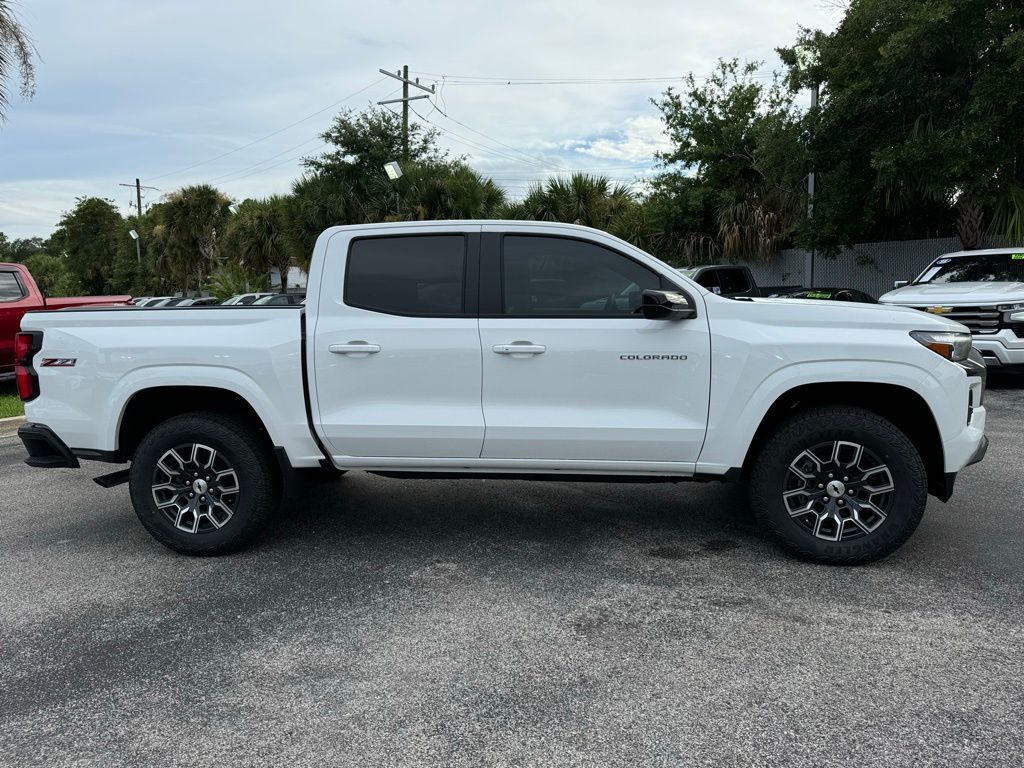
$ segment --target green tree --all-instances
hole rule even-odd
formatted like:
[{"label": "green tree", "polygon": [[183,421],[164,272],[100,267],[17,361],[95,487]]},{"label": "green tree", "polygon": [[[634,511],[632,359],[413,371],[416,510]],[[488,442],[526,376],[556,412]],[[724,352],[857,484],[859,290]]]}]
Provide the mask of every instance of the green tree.
[{"label": "green tree", "polygon": [[29,256],[24,262],[40,290],[48,297],[55,297],[73,295],[77,294],[80,289],[67,267],[64,260],[58,257],[39,252]]},{"label": "green tree", "polygon": [[379,108],[371,108],[358,113],[348,109],[337,116],[329,129],[320,138],[332,146],[331,150],[317,157],[307,158],[303,163],[310,171],[332,174],[341,172],[352,177],[369,179],[382,173],[384,164],[391,161],[408,162],[440,163],[446,159],[446,153],[436,145],[437,132],[412,121],[409,126],[409,154],[403,157],[401,117],[390,110]]},{"label": "green tree", "polygon": [[218,249],[218,242],[228,223],[232,200],[215,188],[206,184],[185,187],[170,194],[158,210],[158,223],[153,234],[160,244],[158,268],[167,271],[181,291],[200,290],[213,270],[222,263]]},{"label": "green tree", "polygon": [[12,241],[7,240],[3,233],[0,233],[0,262],[24,262],[31,255],[47,252],[50,247],[50,243],[41,237],[19,238]]},{"label": "green tree", "polygon": [[[767,258],[788,239],[800,221],[806,162],[802,148],[800,116],[793,103],[793,95],[778,77],[767,83],[754,79],[760,63],[740,64],[738,60],[721,61],[711,77],[699,84],[691,74],[682,92],[670,88],[655,104],[660,110],[673,148],[658,157],[667,167],[654,184],[662,199],[661,212],[668,215],[671,208],[664,205],[666,196],[676,192],[684,195],[680,202],[692,224],[699,222],[703,229],[686,233],[680,241],[700,242],[710,237],[721,252],[732,258]],[[697,201],[708,209],[694,218],[692,204]]]},{"label": "green tree", "polygon": [[240,204],[236,213],[231,219],[224,237],[224,251],[248,273],[253,274],[265,273],[272,267],[277,267],[281,276],[281,291],[287,292],[288,276],[292,260],[292,250],[289,238],[289,200],[280,196],[273,196],[262,200],[247,199]]},{"label": "green tree", "polygon": [[0,123],[5,120],[11,97],[8,85],[15,77],[15,70],[20,81],[20,91],[23,98],[31,98],[35,91],[35,67],[36,49],[25,29],[14,14],[13,3],[8,0],[0,0]]},{"label": "green tree", "polygon": [[813,218],[802,239],[809,245],[828,249],[858,241],[960,234],[966,246],[975,246],[986,231],[1024,242],[1024,78],[1024,4],[1002,0],[853,0],[833,34],[803,31],[797,46],[780,51],[794,89],[821,82],[821,108],[808,113],[805,121],[810,163],[819,175]]},{"label": "green tree", "polygon": [[267,291],[269,285],[268,274],[264,272],[257,274],[252,273],[236,262],[227,262],[214,270],[206,287],[210,294],[222,301],[235,295],[242,293]]},{"label": "green tree", "polygon": [[115,256],[129,238],[126,223],[111,200],[93,197],[77,198],[75,208],[63,215],[54,234],[50,239],[48,247],[53,255],[64,256],[70,276],[89,294],[98,295],[110,292],[110,279]]},{"label": "green tree", "polygon": [[578,224],[607,230],[612,228],[616,219],[628,209],[637,204],[636,196],[626,185],[614,184],[605,177],[579,173],[575,173],[567,177],[553,177],[533,186],[522,201],[507,211],[515,217],[541,221],[554,221]]}]

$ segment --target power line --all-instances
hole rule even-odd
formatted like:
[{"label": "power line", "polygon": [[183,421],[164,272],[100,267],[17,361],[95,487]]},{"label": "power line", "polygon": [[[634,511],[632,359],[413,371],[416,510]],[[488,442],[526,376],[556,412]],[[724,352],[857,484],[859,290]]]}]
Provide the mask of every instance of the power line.
[{"label": "power line", "polygon": [[318,135],[298,144],[247,166],[211,179],[207,180],[207,184],[214,184],[262,165],[283,155],[293,152],[301,147],[321,139],[322,138]]},{"label": "power line", "polygon": [[485,153],[521,164],[525,163],[541,170],[547,170],[546,164],[533,159],[525,159],[493,148],[463,136],[445,127],[441,126],[425,117],[413,108],[414,113],[422,120],[456,141]]},{"label": "power line", "polygon": [[[301,153],[301,154],[291,157],[277,163],[264,167],[230,180],[220,183],[225,184],[231,184],[280,166],[300,160],[305,157],[307,153]],[[317,149],[327,148],[328,144],[324,144]]]},{"label": "power line", "polygon": [[[607,78],[589,77],[576,78],[566,77],[557,78],[480,76],[470,75],[456,75],[440,73],[420,72],[418,74],[426,77],[439,78],[446,84],[464,85],[583,85],[626,84],[663,83],[685,83],[691,75],[677,75],[646,77],[611,77]],[[757,79],[774,77],[773,73],[756,73],[747,75],[743,75],[741,79]],[[714,76],[711,75],[694,76],[695,80],[705,81]]]},{"label": "power line", "polygon": [[150,182],[169,176],[176,175],[229,156],[279,134],[334,108],[386,80],[382,77],[335,102],[277,130],[273,131],[246,144],[215,156],[192,164],[176,170],[146,179]]}]

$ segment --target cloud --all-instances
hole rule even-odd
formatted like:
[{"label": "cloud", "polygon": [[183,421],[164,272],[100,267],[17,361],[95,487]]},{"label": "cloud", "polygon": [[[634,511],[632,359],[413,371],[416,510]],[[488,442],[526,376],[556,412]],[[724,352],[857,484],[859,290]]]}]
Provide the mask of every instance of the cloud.
[{"label": "cloud", "polygon": [[671,145],[664,133],[664,128],[661,118],[651,115],[639,115],[627,119],[624,128],[616,136],[599,138],[576,146],[575,151],[592,157],[628,161],[651,161],[656,153],[670,149]]},{"label": "cloud", "polygon": [[[555,170],[623,165],[611,174],[630,179],[660,146],[660,125],[650,100],[666,88],[666,81],[508,85],[508,79],[672,77],[708,73],[721,56],[776,62],[774,47],[792,42],[799,26],[832,28],[838,17],[818,4],[795,0],[756,4],[741,0],[681,4],[676,0],[616,3],[587,0],[520,0],[516,2],[443,0],[418,5],[402,0],[369,3],[290,0],[286,12],[268,0],[167,0],[140,4],[131,0],[34,0],[20,13],[40,51],[37,95],[31,102],[16,102],[0,132],[0,231],[48,233],[77,195],[100,194],[125,202],[118,184],[139,177],[165,191],[222,177],[225,191],[236,197],[287,191],[298,172],[298,146],[322,132],[342,105],[359,108],[392,95],[399,83],[384,79],[357,97],[302,122],[297,121],[382,78],[377,67],[394,70],[405,64],[426,83],[438,82],[437,106],[458,122],[449,120],[423,100],[415,108],[442,130],[440,142],[456,154],[467,154],[478,170],[504,176],[510,189]],[[471,81],[468,76],[495,76],[506,81]]]}]

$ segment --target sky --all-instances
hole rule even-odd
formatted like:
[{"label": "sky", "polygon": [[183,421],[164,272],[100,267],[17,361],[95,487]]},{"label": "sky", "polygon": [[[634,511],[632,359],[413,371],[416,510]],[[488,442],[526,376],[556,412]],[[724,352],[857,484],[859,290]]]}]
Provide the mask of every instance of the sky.
[{"label": "sky", "polygon": [[501,184],[512,198],[523,194],[532,180],[578,168],[632,183],[651,175],[655,152],[666,147],[658,112],[650,100],[691,72],[699,77],[711,71],[720,57],[764,62],[764,74],[780,67],[774,48],[792,43],[800,27],[833,29],[841,15],[828,0],[633,0],[407,1],[292,0],[286,4],[257,0],[22,0],[15,8],[39,49],[36,96],[30,102],[16,98],[0,131],[0,230],[10,238],[48,235],[79,196],[110,197],[126,215],[135,192],[119,185],[140,178],[147,187],[144,207],[184,184],[211,182],[237,200],[287,191],[301,172],[300,160],[324,147],[318,136],[343,107],[359,109],[400,94],[400,84],[377,71],[404,66],[438,93],[411,106],[441,132],[440,144]]}]

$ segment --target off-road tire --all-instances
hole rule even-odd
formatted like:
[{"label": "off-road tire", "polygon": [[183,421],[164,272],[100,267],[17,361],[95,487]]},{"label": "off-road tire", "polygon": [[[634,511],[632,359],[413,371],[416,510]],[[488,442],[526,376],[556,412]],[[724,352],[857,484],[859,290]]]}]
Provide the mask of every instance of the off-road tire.
[{"label": "off-road tire", "polygon": [[[136,513],[143,525],[155,539],[168,548],[183,554],[205,556],[229,554],[248,546],[266,528],[280,502],[279,473],[265,436],[243,420],[209,412],[194,412],[172,418],[156,426],[144,437],[134,455],[130,470],[130,495]],[[154,485],[159,463],[172,449],[194,445],[205,446],[217,452],[219,467],[229,467],[237,477],[237,493],[230,516],[217,528],[212,528],[214,518],[211,514],[207,529],[189,533],[181,529],[167,516],[176,514],[175,508],[168,511],[158,509]],[[227,512],[216,511],[222,521]],[[199,462],[205,461],[205,452]]]},{"label": "off-road tire", "polygon": [[[804,560],[835,565],[858,565],[878,560],[892,554],[910,537],[922,519],[928,497],[928,477],[922,458],[910,439],[891,422],[872,412],[856,407],[815,407],[796,414],[780,424],[761,447],[753,461],[749,478],[749,496],[751,508],[760,526],[788,551]],[[790,505],[796,507],[804,503],[804,498],[798,495],[790,502],[783,498],[792,465],[802,453],[814,447],[840,442],[862,446],[888,468],[894,489],[887,500],[888,512],[872,532],[863,531],[851,521],[837,524],[841,539],[836,541],[823,540],[811,529],[820,512],[811,512],[802,518],[793,516]],[[825,509],[823,496],[807,501]],[[844,530],[852,530],[853,537],[842,541]],[[868,492],[844,489],[843,493],[859,494]],[[807,480],[808,487],[819,488],[815,481]],[[831,503],[843,503],[830,498]]]}]

